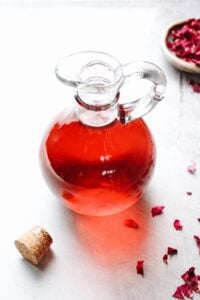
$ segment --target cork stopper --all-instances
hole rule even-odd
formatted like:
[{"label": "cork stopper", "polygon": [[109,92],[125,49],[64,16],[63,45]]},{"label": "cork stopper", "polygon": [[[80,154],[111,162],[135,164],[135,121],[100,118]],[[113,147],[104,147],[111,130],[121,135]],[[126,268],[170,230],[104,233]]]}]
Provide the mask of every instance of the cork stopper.
[{"label": "cork stopper", "polygon": [[23,257],[35,265],[38,265],[41,260],[45,254],[48,250],[50,246],[53,241],[51,237],[47,231],[41,227],[39,226],[35,226],[27,232],[20,237],[19,239],[15,240],[15,245],[16,247]]}]

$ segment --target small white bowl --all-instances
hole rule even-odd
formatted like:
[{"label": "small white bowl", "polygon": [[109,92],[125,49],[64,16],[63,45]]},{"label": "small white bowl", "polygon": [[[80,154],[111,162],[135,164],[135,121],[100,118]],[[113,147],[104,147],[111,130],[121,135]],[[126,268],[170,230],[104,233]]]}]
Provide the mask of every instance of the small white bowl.
[{"label": "small white bowl", "polygon": [[167,47],[166,42],[169,32],[174,26],[187,22],[189,20],[184,20],[180,21],[177,21],[169,25],[165,31],[162,37],[161,44],[161,48],[167,59],[174,67],[180,70],[185,72],[192,73],[200,74],[200,67],[194,64],[195,63],[190,63],[185,61],[180,58],[178,58],[174,52],[173,52]]}]

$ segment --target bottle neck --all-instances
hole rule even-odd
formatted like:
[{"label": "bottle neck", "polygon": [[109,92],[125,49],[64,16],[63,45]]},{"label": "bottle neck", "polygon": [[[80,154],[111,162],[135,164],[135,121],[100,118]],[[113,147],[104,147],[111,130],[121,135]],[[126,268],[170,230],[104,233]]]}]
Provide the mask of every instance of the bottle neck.
[{"label": "bottle neck", "polygon": [[100,127],[105,126],[111,123],[117,119],[118,117],[118,104],[117,102],[119,98],[119,92],[109,105],[101,106],[91,106],[82,101],[78,94],[76,94],[75,98],[78,104],[76,110],[77,116],[80,121],[84,124],[93,127]]}]

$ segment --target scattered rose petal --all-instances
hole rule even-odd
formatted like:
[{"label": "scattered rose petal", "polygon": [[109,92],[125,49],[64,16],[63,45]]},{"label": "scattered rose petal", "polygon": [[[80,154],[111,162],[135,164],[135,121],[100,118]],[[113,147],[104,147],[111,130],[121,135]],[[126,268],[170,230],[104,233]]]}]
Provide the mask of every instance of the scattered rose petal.
[{"label": "scattered rose petal", "polygon": [[199,253],[200,251],[200,238],[198,236],[194,235],[194,239],[196,240],[197,245],[199,249]]},{"label": "scattered rose petal", "polygon": [[200,275],[196,275],[195,273],[195,269],[194,267],[190,267],[185,273],[181,275],[181,277],[185,283],[177,287],[177,288],[174,294],[173,295],[174,298],[180,299],[184,299],[184,296],[188,298],[192,299],[193,297],[194,292],[199,293],[200,293]]},{"label": "scattered rose petal", "polygon": [[168,247],[167,252],[167,254],[171,256],[177,254],[178,252],[178,250],[174,248],[170,247]]},{"label": "scattered rose petal", "polygon": [[184,298],[181,287],[177,287],[176,291],[175,292],[172,296],[175,298],[179,299],[183,299],[184,300]]},{"label": "scattered rose petal", "polygon": [[182,293],[185,297],[192,298],[193,298],[193,288],[190,284],[186,283],[180,286]]},{"label": "scattered rose petal", "polygon": [[196,219],[199,221],[197,222],[200,222],[200,218]]},{"label": "scattered rose petal", "polygon": [[144,271],[143,266],[144,261],[137,261],[136,270],[137,270],[137,274],[141,274],[143,276],[144,275]]},{"label": "scattered rose petal", "polygon": [[192,267],[190,269],[183,274],[182,273],[181,277],[185,283],[177,287],[177,289],[173,296],[175,298],[180,299],[184,299],[184,296],[191,299],[193,298],[194,292],[199,293],[200,293],[200,275],[196,275],[195,273],[195,269],[196,268]]},{"label": "scattered rose petal", "polygon": [[191,85],[194,92],[200,93],[200,82],[197,82],[193,80],[189,80],[189,84]]},{"label": "scattered rose petal", "polygon": [[193,193],[188,191],[187,194],[189,196],[193,195],[191,194]]},{"label": "scattered rose petal", "polygon": [[185,273],[181,275],[181,277],[184,281],[186,283],[190,283],[195,276],[196,276],[195,273],[195,269],[196,268],[192,267],[190,268],[189,269],[189,270],[185,272]]},{"label": "scattered rose petal", "polygon": [[191,282],[191,285],[193,289],[196,293],[200,293],[200,275],[195,275],[197,276],[194,276]]},{"label": "scattered rose petal", "polygon": [[163,260],[167,265],[168,261],[168,254],[166,252],[163,256]]},{"label": "scattered rose petal", "polygon": [[188,166],[187,169],[187,171],[191,174],[195,174],[196,172],[196,165],[194,162],[193,164]]},{"label": "scattered rose petal", "polygon": [[167,265],[168,261],[168,256],[172,256],[178,253],[178,250],[174,248],[170,247],[167,248],[167,253],[164,254],[162,260],[163,258],[163,260]]},{"label": "scattered rose petal", "polygon": [[137,229],[139,228],[139,225],[132,219],[128,219],[124,221],[124,225],[127,227]]},{"label": "scattered rose petal", "polygon": [[181,220],[176,219],[174,222],[174,224],[173,224],[175,229],[181,231],[183,227],[180,221]]},{"label": "scattered rose petal", "polygon": [[165,207],[166,206],[155,206],[153,207],[152,207],[151,211],[152,217],[162,214]]}]

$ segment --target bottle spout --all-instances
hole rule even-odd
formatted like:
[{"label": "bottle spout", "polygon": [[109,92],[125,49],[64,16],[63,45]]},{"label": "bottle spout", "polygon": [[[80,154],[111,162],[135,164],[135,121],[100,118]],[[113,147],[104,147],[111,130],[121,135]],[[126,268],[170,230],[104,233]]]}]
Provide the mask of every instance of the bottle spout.
[{"label": "bottle spout", "polygon": [[117,93],[118,93],[119,89],[123,82],[123,75],[122,68],[120,62],[111,56],[102,52],[88,51],[86,52],[81,52],[70,55],[60,60],[57,65],[55,70],[57,78],[63,83],[76,89],[76,99],[80,99],[81,103],[89,108],[91,105],[91,109],[105,108],[110,105],[114,105]]}]

